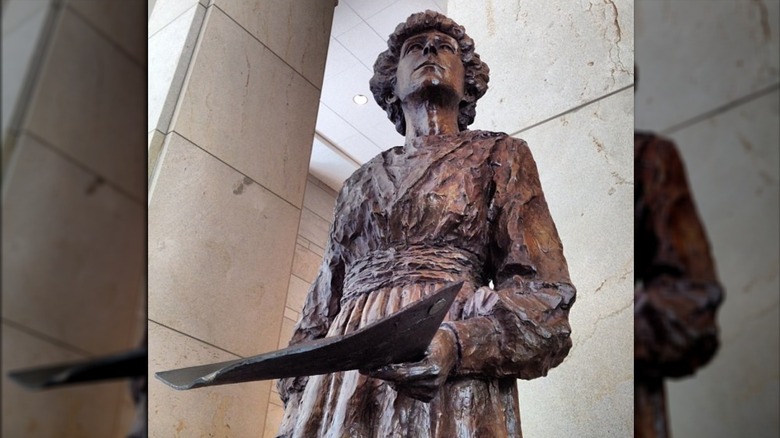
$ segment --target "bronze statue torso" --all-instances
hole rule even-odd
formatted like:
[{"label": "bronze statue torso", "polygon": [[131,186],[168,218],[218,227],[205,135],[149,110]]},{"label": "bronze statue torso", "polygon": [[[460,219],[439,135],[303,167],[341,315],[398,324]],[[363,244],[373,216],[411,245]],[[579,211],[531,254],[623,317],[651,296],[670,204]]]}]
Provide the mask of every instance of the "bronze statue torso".
[{"label": "bronze statue torso", "polygon": [[419,138],[417,149],[408,153],[404,147],[396,147],[383,152],[360,169],[345,184],[342,201],[337,205],[334,240],[341,246],[343,259],[346,267],[345,297],[368,292],[379,285],[390,285],[448,281],[458,277],[482,284],[488,248],[490,189],[492,181],[491,153],[499,136],[492,133],[470,132],[461,136],[433,136]]},{"label": "bronze statue torso", "polygon": [[[430,404],[400,394],[383,380],[370,378],[355,371],[309,377],[299,401],[288,404],[282,433],[291,436],[377,437],[404,436],[427,437],[521,436],[516,378],[536,378],[561,361],[571,345],[566,314],[574,296],[558,236],[546,208],[533,161],[525,143],[502,134],[466,130],[458,134],[419,137],[411,149],[398,147],[385,151],[359,169],[346,182],[338,198],[330,242],[321,273],[312,289],[297,332],[298,339],[345,334],[386,316],[456,279],[467,281],[446,318],[460,336],[462,361]],[[490,278],[503,292],[484,289]]]}]

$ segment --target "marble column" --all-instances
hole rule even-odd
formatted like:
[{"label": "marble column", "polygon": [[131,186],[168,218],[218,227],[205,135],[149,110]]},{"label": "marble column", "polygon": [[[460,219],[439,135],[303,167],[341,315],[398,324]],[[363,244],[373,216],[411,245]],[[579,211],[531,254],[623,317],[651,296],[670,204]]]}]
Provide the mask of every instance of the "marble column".
[{"label": "marble column", "polygon": [[[307,176],[334,2],[310,0],[297,2],[234,0],[190,1],[156,0],[149,22],[149,58],[150,62],[148,135],[149,163],[149,235],[148,240],[150,372],[249,356],[276,349],[283,324]],[[270,381],[178,392],[151,378],[149,385],[149,432],[151,436],[190,435],[262,435],[271,388]]]}]

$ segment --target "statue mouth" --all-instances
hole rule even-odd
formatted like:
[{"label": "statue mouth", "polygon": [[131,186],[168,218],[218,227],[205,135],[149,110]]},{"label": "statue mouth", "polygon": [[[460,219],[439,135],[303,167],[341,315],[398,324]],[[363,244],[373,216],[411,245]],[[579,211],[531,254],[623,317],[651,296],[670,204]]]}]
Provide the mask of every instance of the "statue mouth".
[{"label": "statue mouth", "polygon": [[426,61],[418,66],[414,71],[423,69],[427,67],[433,67],[436,69],[443,70],[443,67],[431,61]]}]

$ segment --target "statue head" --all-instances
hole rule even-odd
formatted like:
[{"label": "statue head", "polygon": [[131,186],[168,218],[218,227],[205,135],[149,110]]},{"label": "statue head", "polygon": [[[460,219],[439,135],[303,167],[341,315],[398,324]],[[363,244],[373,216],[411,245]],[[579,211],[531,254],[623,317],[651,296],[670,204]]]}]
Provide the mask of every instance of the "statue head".
[{"label": "statue head", "polygon": [[489,70],[487,64],[481,61],[479,55],[475,53],[473,40],[466,34],[464,28],[442,14],[430,10],[412,15],[404,23],[400,23],[389,37],[388,48],[378,56],[374,66],[374,74],[370,81],[370,88],[376,101],[386,112],[400,134],[404,136],[406,131],[405,120],[400,99],[395,94],[396,76],[402,47],[408,38],[427,32],[436,31],[454,38],[459,47],[460,56],[465,72],[463,98],[459,104],[458,126],[460,130],[464,130],[474,121],[476,101],[484,95],[488,88]]}]

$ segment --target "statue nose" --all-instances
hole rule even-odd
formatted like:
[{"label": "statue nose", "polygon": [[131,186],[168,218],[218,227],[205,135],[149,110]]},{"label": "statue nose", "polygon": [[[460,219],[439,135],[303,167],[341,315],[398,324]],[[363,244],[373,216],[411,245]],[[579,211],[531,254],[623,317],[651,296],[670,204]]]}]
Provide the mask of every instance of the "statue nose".
[{"label": "statue nose", "polygon": [[437,52],[435,46],[432,42],[427,42],[429,43],[426,43],[423,49],[423,55],[434,54],[434,56]]}]

